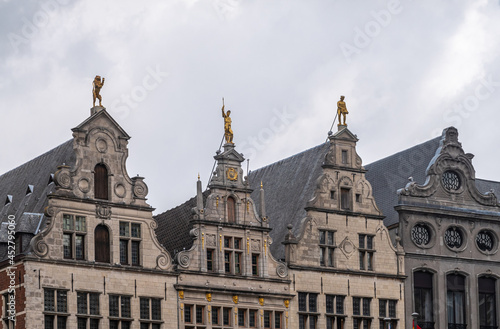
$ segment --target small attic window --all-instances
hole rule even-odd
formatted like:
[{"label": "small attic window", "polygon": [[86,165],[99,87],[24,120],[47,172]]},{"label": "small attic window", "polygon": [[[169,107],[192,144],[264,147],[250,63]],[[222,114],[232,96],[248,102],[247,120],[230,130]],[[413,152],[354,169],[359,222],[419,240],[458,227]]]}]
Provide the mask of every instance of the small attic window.
[{"label": "small attic window", "polygon": [[335,199],[335,192],[336,191],[332,190],[330,192],[330,199],[333,199],[331,200]]},{"label": "small attic window", "polygon": [[47,185],[49,185],[54,182],[54,174],[51,173],[49,176],[49,179]]},{"label": "small attic window", "polygon": [[348,154],[347,150],[342,150],[341,154],[342,156],[341,161],[342,159],[342,164],[347,164],[348,162]]},{"label": "small attic window", "polygon": [[12,203],[13,197],[12,195],[7,195],[5,202],[4,206],[5,205],[9,205],[8,204]]},{"label": "small attic window", "polygon": [[32,193],[33,193],[34,189],[34,186],[32,185],[28,185],[26,192],[26,195],[28,195]]}]

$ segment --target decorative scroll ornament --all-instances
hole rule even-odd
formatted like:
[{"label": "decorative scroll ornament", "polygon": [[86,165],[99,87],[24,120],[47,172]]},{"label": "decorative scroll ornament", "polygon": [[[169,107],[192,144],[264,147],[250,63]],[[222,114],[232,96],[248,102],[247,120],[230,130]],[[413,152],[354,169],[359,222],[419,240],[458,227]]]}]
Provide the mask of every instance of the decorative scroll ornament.
[{"label": "decorative scroll ornament", "polygon": [[54,181],[56,185],[57,186],[64,189],[69,189],[71,186],[71,178],[69,170],[69,166],[61,165],[63,166],[58,166],[58,169],[54,175]]},{"label": "decorative scroll ornament", "polygon": [[276,272],[277,274],[280,278],[284,278],[287,277],[288,273],[288,269],[285,263],[279,262],[276,268]]},{"label": "decorative scroll ornament", "polygon": [[163,270],[167,270],[170,266],[171,265],[170,258],[169,256],[163,253],[159,255],[156,260],[157,268]]},{"label": "decorative scroll ornament", "polygon": [[180,267],[187,268],[190,264],[190,257],[187,251],[181,251],[176,255],[177,261]]},{"label": "decorative scroll ornament", "polygon": [[143,181],[143,179],[145,178],[136,176],[132,178],[133,184],[133,193],[135,198],[143,199],[147,196],[148,192],[148,190],[147,186]]}]

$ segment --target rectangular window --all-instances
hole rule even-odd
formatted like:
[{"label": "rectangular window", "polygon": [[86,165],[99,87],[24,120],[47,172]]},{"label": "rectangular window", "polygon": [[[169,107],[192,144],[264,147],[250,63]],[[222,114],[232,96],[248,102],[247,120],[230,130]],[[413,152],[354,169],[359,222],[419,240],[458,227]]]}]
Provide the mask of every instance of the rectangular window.
[{"label": "rectangular window", "polygon": [[118,328],[122,329],[124,328],[129,329],[131,326],[131,296],[115,295],[109,295],[109,316],[118,319],[110,319],[109,326],[111,328]]},{"label": "rectangular window", "polygon": [[334,251],[336,246],[334,244],[334,231],[319,230],[319,236],[320,266],[325,266],[334,267]]},{"label": "rectangular window", "polygon": [[212,272],[215,270],[214,265],[214,250],[212,249],[207,249],[207,270],[208,272]]},{"label": "rectangular window", "polygon": [[184,310],[184,322],[187,323],[193,323],[192,315],[193,305],[185,305]]},{"label": "rectangular window", "polygon": [[223,308],[223,325],[226,326],[230,326],[231,324],[231,308]]},{"label": "rectangular window", "polygon": [[239,252],[235,253],[234,252],[235,264],[235,274],[241,274],[242,272],[241,267],[242,253],[237,253]]},{"label": "rectangular window", "polygon": [[131,248],[131,257],[132,265],[140,265],[140,254],[139,256],[140,248],[140,241],[132,241]]},{"label": "rectangular window", "polygon": [[496,317],[497,313],[496,300],[496,279],[487,277],[480,277],[478,280],[479,304],[479,322],[481,328],[493,328],[497,327],[497,321]]},{"label": "rectangular window", "polygon": [[82,235],[75,235],[75,258],[78,260],[83,260],[84,258],[84,236]]},{"label": "rectangular window", "polygon": [[149,320],[150,318],[150,299],[148,298],[140,298],[140,319],[144,319]]},{"label": "rectangular window", "polygon": [[275,312],[274,315],[274,329],[280,329],[282,328],[282,324],[283,314],[282,312]]},{"label": "rectangular window", "polygon": [[241,244],[242,239],[240,238],[234,238],[234,249],[242,250],[240,249],[242,249],[242,242]]},{"label": "rectangular window", "polygon": [[161,320],[161,299],[159,298],[152,298],[151,301],[151,316],[152,320]]},{"label": "rectangular window", "polygon": [[309,293],[309,312],[317,312],[317,294]]},{"label": "rectangular window", "polygon": [[212,325],[217,325],[217,326],[221,325],[220,320],[220,307],[213,307],[212,310],[212,320],[211,318]]},{"label": "rectangular window", "polygon": [[370,316],[370,305],[371,299],[367,298],[363,298],[363,315],[366,316]]},{"label": "rectangular window", "polygon": [[63,235],[63,246],[64,258],[69,259],[73,258],[72,257],[72,234],[68,234],[66,233],[64,234]]},{"label": "rectangular window", "polygon": [[433,314],[433,274],[428,272],[416,271],[414,274],[414,292],[415,310],[419,315],[419,319],[418,324],[423,328],[429,323],[434,323]]},{"label": "rectangular window", "polygon": [[361,299],[356,297],[353,297],[353,315],[361,315],[360,308]]},{"label": "rectangular window", "polygon": [[336,313],[339,314],[344,314],[344,301],[345,297],[343,296],[336,296]]},{"label": "rectangular window", "polygon": [[374,269],[373,265],[374,253],[375,252],[374,247],[374,236],[370,235],[363,234],[359,234],[359,261],[360,269],[363,270],[373,271]]},{"label": "rectangular window", "polygon": [[252,254],[252,275],[254,276],[258,276],[259,274],[259,269],[258,265],[259,259],[259,255],[257,254]]},{"label": "rectangular window", "polygon": [[68,214],[63,214],[63,257],[66,259],[74,259],[81,260],[85,259],[85,242],[86,222],[86,218],[83,216],[76,216]]},{"label": "rectangular window", "polygon": [[331,295],[326,295],[326,313],[334,314],[334,304],[335,296]]},{"label": "rectangular window", "polygon": [[249,327],[254,328],[257,326],[257,310],[249,310]]},{"label": "rectangular window", "polygon": [[225,269],[225,273],[231,273],[231,252],[225,252],[224,255],[224,261]]},{"label": "rectangular window", "polygon": [[44,318],[45,320],[45,327],[48,328],[53,329],[56,323],[58,329],[66,329],[66,323],[68,314],[67,303],[67,290],[51,289],[44,289],[44,311],[52,313],[50,314],[45,314]]},{"label": "rectangular window", "polygon": [[78,292],[77,295],[77,313],[80,314],[87,314],[88,310],[87,299],[88,294],[83,292]]},{"label": "rectangular window", "polygon": [[348,155],[347,150],[342,150],[341,152],[342,164],[347,164],[348,162]]},{"label": "rectangular window", "polygon": [[109,295],[109,315],[113,317],[118,317],[120,316],[119,311],[119,296],[113,295]]},{"label": "rectangular window", "polygon": [[272,312],[270,311],[264,311],[264,328],[271,328],[271,316]]},{"label": "rectangular window", "polygon": [[120,264],[124,265],[128,265],[139,266],[141,262],[140,261],[140,253],[141,231],[141,224],[135,223],[125,222],[121,221],[119,224],[120,236]]},{"label": "rectangular window", "polygon": [[196,323],[199,324],[204,324],[204,306],[201,306],[197,305],[196,308]]},{"label": "rectangular window", "polygon": [[388,310],[389,316],[389,317],[394,318],[396,318],[396,305],[397,301],[395,300],[389,300],[388,307],[389,305],[389,312]]},{"label": "rectangular window", "polygon": [[120,263],[123,265],[128,265],[128,240],[120,240]]},{"label": "rectangular window", "polygon": [[246,310],[244,309],[238,309],[238,326],[240,327],[244,327],[245,325],[245,318]]},{"label": "rectangular window", "polygon": [[349,210],[351,209],[350,202],[350,189],[342,188],[341,189],[341,209],[344,210]]},{"label": "rectangular window", "polygon": [[307,293],[301,293],[299,292],[298,300],[299,310],[301,312],[307,312]]},{"label": "rectangular window", "polygon": [[132,223],[131,226],[131,237],[137,238],[141,238],[141,224],[136,223]]}]

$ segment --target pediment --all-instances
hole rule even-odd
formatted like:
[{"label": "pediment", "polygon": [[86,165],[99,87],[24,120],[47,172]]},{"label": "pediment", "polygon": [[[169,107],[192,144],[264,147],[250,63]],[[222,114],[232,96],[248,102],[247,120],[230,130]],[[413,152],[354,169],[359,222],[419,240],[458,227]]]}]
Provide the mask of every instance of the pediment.
[{"label": "pediment", "polygon": [[227,160],[240,162],[240,163],[244,161],[245,160],[243,156],[233,148],[229,148],[229,149],[215,156],[214,155],[214,159],[219,160],[217,161],[223,160]]},{"label": "pediment", "polygon": [[355,142],[359,141],[358,140],[357,136],[350,131],[347,127],[345,127],[334,134],[331,138],[334,139],[338,139],[350,141]]},{"label": "pediment", "polygon": [[76,127],[71,130],[74,132],[78,132],[87,131],[95,127],[97,122],[97,126],[102,127],[111,127],[115,129],[121,137],[128,140],[130,137],[125,131],[112,117],[106,110],[105,108],[101,108],[101,109],[89,117],[81,123]]}]

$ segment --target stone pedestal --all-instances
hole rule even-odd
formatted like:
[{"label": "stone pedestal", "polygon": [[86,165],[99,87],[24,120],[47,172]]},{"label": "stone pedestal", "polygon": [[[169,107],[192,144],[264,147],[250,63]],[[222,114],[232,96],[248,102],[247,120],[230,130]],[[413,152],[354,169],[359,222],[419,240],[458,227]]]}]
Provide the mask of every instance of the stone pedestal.
[{"label": "stone pedestal", "polygon": [[95,106],[91,108],[90,111],[91,116],[103,110],[105,110],[105,107],[99,106]]}]

